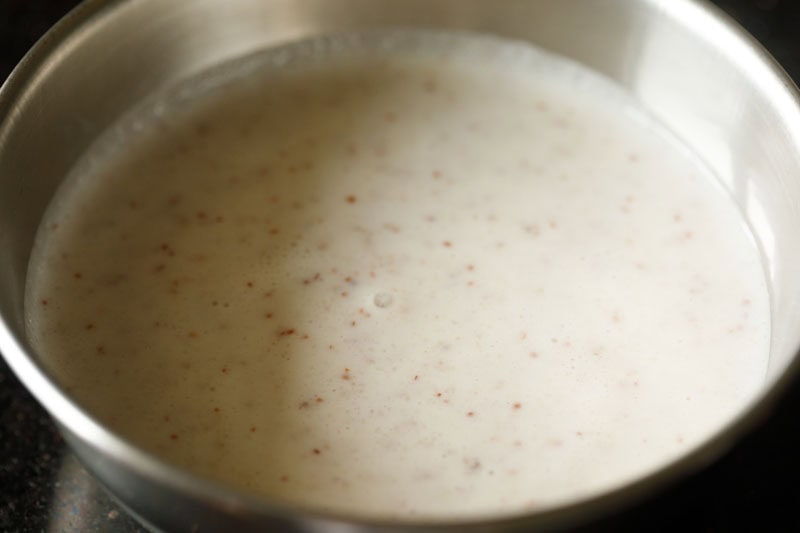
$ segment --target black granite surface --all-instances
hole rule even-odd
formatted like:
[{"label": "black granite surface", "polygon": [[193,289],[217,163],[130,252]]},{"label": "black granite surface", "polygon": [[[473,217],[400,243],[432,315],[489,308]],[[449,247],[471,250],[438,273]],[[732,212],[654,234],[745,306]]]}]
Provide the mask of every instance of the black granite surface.
[{"label": "black granite surface", "polygon": [[[787,394],[772,417],[714,466],[634,509],[605,522],[599,528],[612,531],[698,531],[711,532],[734,531],[800,531],[800,384]],[[108,497],[65,447],[49,417],[0,360],[0,532],[125,532],[144,531]],[[800,81],[800,0],[715,0],[717,4],[735,18],[765,45],[793,78]],[[0,80],[4,79],[26,51],[45,31],[78,1],[72,0],[0,0]]]}]

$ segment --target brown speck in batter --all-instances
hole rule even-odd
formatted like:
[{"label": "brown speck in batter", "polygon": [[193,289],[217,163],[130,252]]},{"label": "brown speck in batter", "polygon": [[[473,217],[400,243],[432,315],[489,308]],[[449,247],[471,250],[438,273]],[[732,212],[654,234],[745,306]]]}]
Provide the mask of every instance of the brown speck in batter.
[{"label": "brown speck in batter", "polygon": [[481,461],[477,458],[464,458],[464,463],[468,471],[474,472],[481,469]]},{"label": "brown speck in batter", "polygon": [[387,223],[383,225],[384,229],[394,234],[398,234],[400,231],[400,227],[395,224],[391,223]]},{"label": "brown speck in batter", "polygon": [[322,280],[321,273],[315,273],[314,275],[308,278],[304,279],[302,283],[307,286],[311,284]]}]

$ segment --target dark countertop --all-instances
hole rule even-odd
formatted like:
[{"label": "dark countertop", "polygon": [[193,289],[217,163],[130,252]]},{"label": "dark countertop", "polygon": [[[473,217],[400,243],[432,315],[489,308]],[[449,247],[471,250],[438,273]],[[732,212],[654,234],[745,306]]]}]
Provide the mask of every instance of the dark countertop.
[{"label": "dark countertop", "polygon": [[[800,531],[800,415],[800,387],[798,383],[785,397],[771,418],[715,465],[644,504],[605,523],[601,529],[617,531]],[[108,497],[65,447],[50,418],[22,386],[0,358],[0,532],[78,531],[83,532],[131,532],[144,530]],[[796,80],[800,80],[800,0],[714,0],[758,38]],[[0,0],[0,80],[4,79],[29,47],[59,18],[78,2],[74,0]]]}]

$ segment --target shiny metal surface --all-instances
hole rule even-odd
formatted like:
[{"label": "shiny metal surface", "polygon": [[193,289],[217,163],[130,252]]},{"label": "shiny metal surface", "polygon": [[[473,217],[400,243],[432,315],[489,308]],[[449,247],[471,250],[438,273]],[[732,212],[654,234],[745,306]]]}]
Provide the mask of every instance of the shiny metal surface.
[{"label": "shiny metal surface", "polygon": [[19,66],[0,93],[0,250],[0,350],[18,375],[60,423],[65,436],[80,458],[130,509],[157,528],[170,531],[255,530],[356,531],[366,527],[400,528],[391,524],[367,524],[354,517],[334,517],[269,506],[197,480],[146,455],[106,431],[64,395],[55,381],[41,370],[25,339],[22,303],[28,255],[41,214],[62,177],[91,142],[124,111],[150,93],[225,60],[274,43],[320,33],[379,26],[416,26],[468,29],[525,39],[587,64],[629,88],[649,110],[694,149],[715,172],[745,213],[765,257],[772,294],[773,332],[770,373],[763,398],[753,409],[698,451],[650,477],[606,496],[536,515],[484,523],[450,525],[454,530],[547,527],[575,525],[626,504],[713,459],[764,413],[796,371],[800,332],[800,235],[800,108],[795,87],[762,50],[713,8],[692,0],[263,0],[88,1],[50,32]]}]

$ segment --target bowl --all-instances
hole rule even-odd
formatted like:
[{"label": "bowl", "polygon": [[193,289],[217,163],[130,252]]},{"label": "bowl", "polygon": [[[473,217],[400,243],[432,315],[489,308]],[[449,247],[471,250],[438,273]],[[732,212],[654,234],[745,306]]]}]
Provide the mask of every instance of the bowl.
[{"label": "bowl", "polygon": [[[131,512],[153,528],[169,531],[281,529],[302,531],[431,528],[464,530],[549,529],[583,524],[632,503],[713,461],[763,418],[797,372],[800,341],[800,278],[794,275],[800,267],[800,131],[800,110],[796,88],[771,58],[754,41],[711,5],[691,0],[609,0],[603,3],[586,0],[417,0],[247,0],[175,2],[152,0],[89,1],[77,8],[45,36],[23,60],[0,91],[0,248],[0,350],[14,371],[56,420],[65,438],[82,462]],[[756,402],[699,448],[648,476],[606,494],[542,512],[487,521],[453,523],[377,522],[340,515],[317,513],[259,501],[196,478],[141,451],[108,430],[77,405],[45,369],[26,337],[23,308],[27,266],[37,226],[58,185],[82,154],[118,118],[149,95],[221,63],[259,49],[314,35],[382,27],[416,27],[467,30],[526,40],[592,68],[624,87],[654,116],[692,148],[713,171],[741,209],[756,238],[766,266],[770,294],[772,330],[768,376]]]}]

